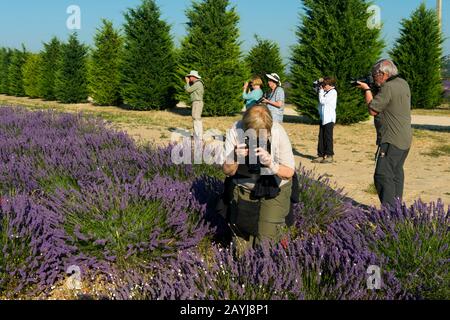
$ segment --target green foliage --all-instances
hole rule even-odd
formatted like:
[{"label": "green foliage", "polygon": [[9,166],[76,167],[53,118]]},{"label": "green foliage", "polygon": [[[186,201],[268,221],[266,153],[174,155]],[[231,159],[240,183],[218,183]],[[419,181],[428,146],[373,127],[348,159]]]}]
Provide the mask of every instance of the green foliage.
[{"label": "green foliage", "polygon": [[0,93],[3,94],[8,94],[9,90],[9,79],[8,74],[9,66],[11,62],[12,55],[13,53],[11,49],[7,48],[1,48],[0,51]]},{"label": "green foliage", "polygon": [[[245,66],[241,59],[238,24],[239,20],[235,7],[229,8],[230,0],[205,0],[198,2],[194,1],[186,13],[188,19],[187,28],[187,36],[182,42],[178,74],[180,80],[191,70],[198,70],[205,83],[204,115],[217,116],[233,115],[242,109],[242,85],[247,75]],[[188,97],[184,92],[184,81],[178,80],[178,99],[187,101]]]},{"label": "green foliage", "polygon": [[440,105],[443,91],[441,79],[442,49],[443,38],[439,26],[438,17],[433,9],[428,10],[423,2],[418,9],[414,11],[410,18],[402,21],[401,35],[390,54],[392,58],[398,66],[400,74],[409,84],[411,88],[413,108],[433,108]]},{"label": "green foliage", "polygon": [[11,61],[8,70],[8,94],[11,95],[20,97],[25,96],[25,93],[23,81],[22,68],[25,63],[27,59],[28,53],[23,45],[22,50],[14,50],[12,54]]},{"label": "green foliage", "polygon": [[245,61],[251,74],[254,76],[259,76],[263,81],[267,80],[265,75],[271,73],[277,73],[283,81],[285,78],[285,65],[282,59],[279,45],[274,41],[269,40],[261,38],[255,34],[256,44],[250,51],[245,58]]},{"label": "green foliage", "polygon": [[23,66],[22,70],[23,78],[23,84],[26,95],[32,98],[38,98],[42,97],[42,93],[40,90],[41,88],[39,84],[39,80],[41,76],[42,70],[42,57],[38,54],[29,54],[27,58],[26,62]]},{"label": "green foliage", "polygon": [[96,104],[101,105],[117,105],[121,103],[120,86],[120,78],[121,56],[123,48],[123,40],[118,31],[114,29],[112,22],[104,19],[102,28],[98,30],[94,40],[95,46],[89,65],[89,91]]},{"label": "green foliage", "polygon": [[87,55],[87,47],[79,42],[76,32],[70,36],[68,43],[62,45],[61,53],[58,65],[58,70],[56,74],[55,89],[56,97],[60,102],[67,103],[78,103],[87,101],[88,96],[87,81],[87,69],[86,65]]},{"label": "green foliage", "polygon": [[51,100],[56,100],[55,84],[56,74],[57,68],[56,67],[60,58],[61,51],[62,45],[58,39],[54,36],[49,43],[44,43],[44,48],[41,54],[42,60],[41,75],[39,81],[40,91],[44,99]]},{"label": "green foliage", "polygon": [[125,14],[125,18],[126,22],[124,26],[125,34],[125,44],[122,73],[122,96],[125,102],[131,109],[142,110],[162,109],[170,107],[174,105],[174,71],[176,62],[175,57],[173,40],[170,31],[170,26],[165,21],[161,20],[161,13],[154,0],[143,0],[141,5],[135,9],[130,9]]},{"label": "green foliage", "polygon": [[317,110],[318,98],[316,93],[312,88],[312,83],[319,78],[325,76],[336,76],[338,93],[337,122],[344,124],[359,122],[368,118],[367,110],[362,93],[351,87],[350,82],[351,78],[366,75],[370,72],[372,66],[380,57],[384,44],[380,37],[381,33],[379,29],[368,29],[367,22],[371,15],[367,11],[369,4],[366,0],[303,0],[306,13],[302,18],[302,23],[297,30],[298,44],[294,47],[292,59],[292,95],[291,99],[301,113],[305,114],[315,120],[320,118]]}]

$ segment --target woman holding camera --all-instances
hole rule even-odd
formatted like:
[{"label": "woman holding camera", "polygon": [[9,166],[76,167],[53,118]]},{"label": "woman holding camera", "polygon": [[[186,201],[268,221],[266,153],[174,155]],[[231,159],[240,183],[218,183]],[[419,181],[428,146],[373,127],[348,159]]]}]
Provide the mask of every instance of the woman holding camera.
[{"label": "woman holding camera", "polygon": [[[225,144],[226,163],[222,166],[224,173],[232,179],[233,184],[230,207],[230,222],[236,244],[240,250],[253,247],[265,239],[280,241],[286,217],[289,213],[292,183],[295,170],[295,162],[291,144],[288,136],[281,124],[273,121],[271,113],[267,106],[258,104],[246,111],[242,120],[235,123],[227,133]],[[250,163],[252,155],[259,160],[260,172],[255,172],[254,167],[250,170]],[[257,145],[245,142],[244,136],[256,137],[258,141]]]},{"label": "woman holding camera", "polygon": [[319,102],[318,109],[320,117],[320,125],[318,147],[318,157],[311,162],[315,163],[333,163],[334,149],[333,140],[334,140],[333,136],[334,126],[336,122],[336,108],[338,95],[335,88],[336,80],[330,77],[326,77],[319,80],[318,92],[319,98]]},{"label": "woman holding camera", "polygon": [[285,103],[285,94],[284,90],[281,85],[281,80],[278,74],[274,73],[265,75],[268,79],[268,85],[271,90],[267,99],[261,101],[267,105],[269,109],[272,114],[273,122],[283,123]]},{"label": "woman holding camera", "polygon": [[247,82],[244,84],[243,91],[243,99],[245,100],[245,104],[246,110],[247,110],[258,103],[263,96],[263,92],[261,88],[262,84],[263,84],[261,78],[259,77],[255,77],[250,81],[252,82]]}]

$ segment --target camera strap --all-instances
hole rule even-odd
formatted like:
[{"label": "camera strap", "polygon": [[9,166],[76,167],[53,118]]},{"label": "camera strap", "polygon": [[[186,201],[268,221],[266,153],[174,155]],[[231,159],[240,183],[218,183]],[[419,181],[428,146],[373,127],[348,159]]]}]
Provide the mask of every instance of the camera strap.
[{"label": "camera strap", "polygon": [[326,94],[323,96],[326,96],[329,92],[333,91],[333,90],[337,92],[336,88],[334,88],[330,90],[324,93]]},{"label": "camera strap", "polygon": [[278,85],[277,88],[273,91],[268,99],[268,100],[272,100],[272,99],[275,95],[280,87]]}]

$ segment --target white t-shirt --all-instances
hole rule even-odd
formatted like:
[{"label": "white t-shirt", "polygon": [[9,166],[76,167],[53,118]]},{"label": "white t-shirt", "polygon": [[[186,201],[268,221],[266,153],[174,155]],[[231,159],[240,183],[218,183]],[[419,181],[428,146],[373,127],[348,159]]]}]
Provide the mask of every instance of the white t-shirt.
[{"label": "white t-shirt", "polygon": [[[272,127],[270,140],[271,148],[270,153],[275,164],[276,163],[288,167],[295,170],[295,161],[291,143],[285,130],[281,124],[274,122]],[[235,147],[244,141],[239,141],[238,129],[244,130],[243,129],[242,121],[237,121],[230,130],[227,131],[225,146],[225,161],[228,159],[234,163]],[[244,179],[235,179],[235,183],[243,186],[251,190],[253,189],[255,184],[259,177],[259,175],[253,175],[248,172],[248,167],[244,164],[240,164],[238,168],[237,174],[243,175],[249,177]],[[280,187],[289,182],[289,180],[283,180],[275,175],[277,182]],[[266,174],[272,174],[269,169],[264,168],[261,170],[265,170]]]}]

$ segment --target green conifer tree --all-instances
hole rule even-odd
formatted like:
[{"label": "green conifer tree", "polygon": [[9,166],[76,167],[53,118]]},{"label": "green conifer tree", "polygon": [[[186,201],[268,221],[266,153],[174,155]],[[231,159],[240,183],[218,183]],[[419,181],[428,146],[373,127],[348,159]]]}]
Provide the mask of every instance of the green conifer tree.
[{"label": "green conifer tree", "polygon": [[96,104],[101,105],[118,105],[121,101],[120,85],[121,58],[123,47],[123,40],[118,31],[115,30],[111,21],[103,20],[103,26],[98,30],[94,40],[95,42],[95,48],[92,53],[89,65],[89,91]]},{"label": "green conifer tree", "polygon": [[265,75],[271,73],[277,73],[284,82],[285,76],[285,65],[282,59],[279,45],[274,41],[269,40],[265,39],[261,39],[259,36],[255,35],[256,45],[252,47],[250,51],[245,58],[248,68],[250,72],[253,76],[258,76],[265,81]]},{"label": "green conifer tree", "polygon": [[126,22],[124,26],[125,36],[125,45],[123,59],[121,79],[122,85],[122,96],[125,103],[129,108],[139,110],[163,109],[174,106],[174,89],[175,59],[173,39],[170,33],[170,25],[161,19],[161,13],[154,0],[143,0],[140,6],[134,9],[129,9],[125,14]]},{"label": "green conifer tree", "polygon": [[22,50],[17,49],[13,51],[10,64],[8,70],[8,94],[14,96],[20,97],[25,96],[25,92],[23,82],[22,68],[25,63],[27,59],[28,54],[24,46],[22,44]]},{"label": "green conifer tree", "polygon": [[41,53],[42,61],[41,75],[39,79],[39,85],[41,94],[44,99],[49,100],[56,100],[55,84],[57,67],[61,52],[61,47],[62,45],[58,39],[54,36],[49,43],[44,43],[44,48]]},{"label": "green conifer tree", "polygon": [[39,80],[41,76],[42,68],[42,57],[38,54],[29,54],[25,63],[22,68],[23,82],[24,90],[26,95],[32,98],[38,98],[42,97],[42,93],[41,93],[39,84]]},{"label": "green conifer tree", "polygon": [[9,92],[9,78],[8,74],[9,66],[11,62],[12,54],[12,50],[8,48],[3,48],[1,49],[0,50],[0,93],[3,94],[8,94]]},{"label": "green conifer tree", "polygon": [[87,81],[87,47],[79,42],[76,32],[70,36],[68,42],[62,45],[61,53],[58,65],[58,70],[56,74],[55,87],[56,97],[60,102],[67,103],[79,103],[87,101],[88,96]]},{"label": "green conifer tree", "polygon": [[[205,84],[205,101],[204,115],[222,116],[235,114],[242,109],[242,86],[248,75],[245,65],[241,58],[242,56],[240,48],[238,23],[239,17],[234,6],[230,8],[230,0],[204,0],[202,1],[194,1],[191,8],[186,11],[188,20],[187,27],[187,36],[182,42],[181,52],[179,62],[179,78],[184,80],[184,76],[191,70],[198,70]],[[178,96],[180,100],[189,100],[183,89],[184,83],[179,79]]]},{"label": "green conifer tree", "polygon": [[337,122],[345,124],[355,123],[367,119],[368,115],[363,96],[360,91],[351,87],[350,82],[351,78],[361,77],[369,74],[372,66],[380,57],[385,43],[380,39],[381,33],[380,29],[367,27],[370,16],[368,12],[369,2],[365,0],[304,0],[305,14],[302,18],[302,22],[297,31],[298,43],[294,48],[291,60],[292,64],[292,81],[291,100],[296,104],[299,111],[309,116],[313,119],[318,120],[319,116],[317,109],[318,97],[312,86],[314,81],[325,76],[336,76],[338,93]]},{"label": "green conifer tree", "polygon": [[443,53],[442,48],[443,38],[440,29],[437,15],[434,10],[428,10],[423,2],[416,11],[414,11],[409,19],[404,19],[402,22],[401,34],[390,54],[399,69],[400,74],[409,84],[411,88],[412,100],[412,106],[415,108],[433,108],[441,104],[443,90],[441,78],[442,57]]}]

